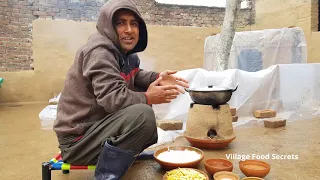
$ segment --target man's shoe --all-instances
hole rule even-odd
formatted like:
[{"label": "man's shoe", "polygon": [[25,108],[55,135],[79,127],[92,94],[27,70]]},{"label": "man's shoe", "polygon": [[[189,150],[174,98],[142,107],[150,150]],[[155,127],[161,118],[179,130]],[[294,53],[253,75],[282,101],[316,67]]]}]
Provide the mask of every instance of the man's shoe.
[{"label": "man's shoe", "polygon": [[95,180],[120,180],[122,176],[126,173],[135,160],[138,154],[139,153],[128,150],[121,149],[110,145],[106,142],[102,151],[99,157],[95,172]]}]

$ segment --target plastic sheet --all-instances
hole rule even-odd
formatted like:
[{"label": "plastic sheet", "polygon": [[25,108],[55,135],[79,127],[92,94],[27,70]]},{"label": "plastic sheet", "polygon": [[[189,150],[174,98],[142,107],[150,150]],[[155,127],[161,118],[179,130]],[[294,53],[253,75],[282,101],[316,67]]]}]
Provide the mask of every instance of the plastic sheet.
[{"label": "plastic sheet", "polygon": [[[234,127],[242,126],[253,120],[258,120],[253,117],[254,110],[261,109],[275,109],[278,113],[278,117],[286,118],[288,121],[292,121],[302,119],[308,119],[316,117],[320,117],[320,64],[284,64],[282,65],[275,65],[263,70],[255,72],[249,72],[236,69],[231,69],[221,72],[209,71],[202,69],[193,69],[178,72],[178,75],[188,80],[191,88],[202,88],[211,85],[229,88],[233,88],[239,83],[238,90],[234,92],[229,102],[230,106],[237,108],[238,122],[234,123]],[[153,106],[159,119],[183,120],[185,122],[188,117],[189,106],[192,101],[188,94],[189,93],[185,93],[169,104],[157,105]]]},{"label": "plastic sheet", "polygon": [[[253,72],[268,68],[273,65],[280,64],[307,63],[307,45],[303,30],[300,28],[297,27],[293,28],[271,29],[256,31],[236,32],[231,49],[229,59],[229,69],[238,69]],[[213,70],[217,63],[215,57],[217,40],[220,35],[217,35],[206,37],[204,48],[204,64],[203,68],[207,70]]]},{"label": "plastic sheet", "polygon": [[182,135],[183,132],[180,130],[165,131],[158,127],[157,130],[158,136],[158,140],[156,144],[154,144],[148,148],[155,148],[166,143],[169,143],[174,141],[177,137]]},{"label": "plastic sheet", "polygon": [[41,121],[41,125],[42,129],[52,129],[54,122],[56,118],[57,110],[57,105],[50,105],[46,106],[39,114],[39,117]]}]

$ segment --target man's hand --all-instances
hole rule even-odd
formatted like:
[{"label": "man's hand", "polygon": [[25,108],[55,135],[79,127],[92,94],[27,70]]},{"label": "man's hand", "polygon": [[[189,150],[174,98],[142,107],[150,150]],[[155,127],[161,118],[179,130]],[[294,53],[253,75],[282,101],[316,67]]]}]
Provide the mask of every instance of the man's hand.
[{"label": "man's hand", "polygon": [[158,86],[161,81],[162,81],[162,77],[160,77],[152,83],[150,85],[146,93],[146,95],[148,99],[148,104],[156,104],[169,103],[179,95],[178,88],[177,86],[173,85],[168,85]]},{"label": "man's hand", "polygon": [[[184,79],[173,75],[174,74],[178,71],[167,70],[165,71],[160,73],[159,77],[162,77],[162,81],[160,83],[161,86],[172,85],[179,85],[185,88],[189,88],[188,81]],[[178,90],[180,93],[184,93],[184,90],[180,88],[178,88]]]}]

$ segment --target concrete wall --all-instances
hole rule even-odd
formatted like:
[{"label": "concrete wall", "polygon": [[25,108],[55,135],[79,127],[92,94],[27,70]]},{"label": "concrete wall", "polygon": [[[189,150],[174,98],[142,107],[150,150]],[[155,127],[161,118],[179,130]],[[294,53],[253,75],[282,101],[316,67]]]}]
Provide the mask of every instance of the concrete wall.
[{"label": "concrete wall", "polygon": [[[61,20],[35,20],[33,23],[33,42],[34,64],[34,71],[10,72],[0,72],[0,77],[4,78],[4,83],[2,88],[0,88],[0,103],[7,103],[20,101],[24,102],[31,101],[47,101],[55,95],[57,95],[62,89],[66,73],[68,69],[74,60],[74,56],[78,48],[85,43],[90,34],[95,31],[95,23],[89,22],[80,22]],[[149,44],[145,52],[139,54],[141,61],[141,67],[149,70],[162,71],[168,69],[173,69],[180,70],[192,68],[201,68],[203,60],[204,42],[205,38],[211,34],[219,32],[219,30],[215,28],[173,27],[153,25],[148,25],[149,35]]]}]

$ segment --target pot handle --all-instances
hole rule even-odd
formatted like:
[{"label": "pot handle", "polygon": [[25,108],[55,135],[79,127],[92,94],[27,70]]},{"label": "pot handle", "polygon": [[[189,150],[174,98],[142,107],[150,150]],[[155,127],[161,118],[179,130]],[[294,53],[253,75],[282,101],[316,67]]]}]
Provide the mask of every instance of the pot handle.
[{"label": "pot handle", "polygon": [[232,89],[232,92],[236,91],[239,85],[238,83],[236,87],[233,91]]}]

